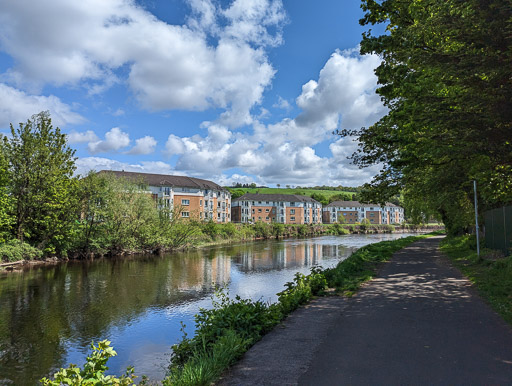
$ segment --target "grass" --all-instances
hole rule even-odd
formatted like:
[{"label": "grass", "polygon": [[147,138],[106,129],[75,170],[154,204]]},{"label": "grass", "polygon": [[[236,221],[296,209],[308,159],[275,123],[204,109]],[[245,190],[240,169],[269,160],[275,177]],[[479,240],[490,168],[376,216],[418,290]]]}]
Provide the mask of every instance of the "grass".
[{"label": "grass", "polygon": [[230,191],[243,191],[246,193],[272,194],[294,194],[310,196],[315,193],[324,195],[327,199],[334,195],[343,194],[347,194],[352,195],[357,193],[353,192],[344,191],[336,190],[324,190],[301,188],[263,188],[229,188]]},{"label": "grass", "polygon": [[474,236],[465,235],[465,236],[445,238],[441,244],[441,249],[462,272],[475,286],[480,294],[496,312],[498,312],[508,323],[512,324],[512,256],[504,257],[492,250],[486,249],[482,249],[481,253],[482,259],[478,258],[476,250],[476,241]]}]

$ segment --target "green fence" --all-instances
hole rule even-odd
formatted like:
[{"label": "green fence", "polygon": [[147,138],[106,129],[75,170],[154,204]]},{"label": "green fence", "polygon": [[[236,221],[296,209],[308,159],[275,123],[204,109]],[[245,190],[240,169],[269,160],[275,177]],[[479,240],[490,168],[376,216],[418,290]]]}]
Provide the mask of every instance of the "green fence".
[{"label": "green fence", "polygon": [[485,233],[485,241],[486,247],[501,250],[507,255],[510,253],[512,246],[512,206],[507,206],[490,210],[484,213]]}]

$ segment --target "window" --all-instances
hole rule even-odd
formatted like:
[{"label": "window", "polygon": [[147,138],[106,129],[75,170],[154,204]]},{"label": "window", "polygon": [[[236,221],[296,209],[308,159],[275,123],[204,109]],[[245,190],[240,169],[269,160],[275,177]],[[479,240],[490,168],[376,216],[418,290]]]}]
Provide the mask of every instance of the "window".
[{"label": "window", "polygon": [[261,220],[261,217],[258,217],[258,220]]},{"label": "window", "polygon": [[268,215],[266,218],[267,222],[269,219]]},{"label": "window", "polygon": [[185,218],[186,218],[190,217],[190,213],[188,212],[181,212],[181,216]]},{"label": "window", "polygon": [[295,217],[293,215],[291,218],[290,216],[290,221],[295,221]]},{"label": "window", "polygon": [[186,199],[182,199],[181,202],[182,205],[190,205],[190,200]]},{"label": "window", "polygon": [[202,206],[202,200],[200,200],[200,206]]},{"label": "window", "polygon": [[258,213],[261,213],[262,211],[262,209],[258,209]]},{"label": "window", "polygon": [[291,209],[290,212],[290,214],[295,214],[295,209]]},{"label": "window", "polygon": [[252,209],[252,213],[255,213],[255,209]]},{"label": "window", "polygon": [[264,211],[269,212],[270,210],[268,208]]},{"label": "window", "polygon": [[164,190],[164,194],[166,195],[170,195],[170,187],[165,187]]}]

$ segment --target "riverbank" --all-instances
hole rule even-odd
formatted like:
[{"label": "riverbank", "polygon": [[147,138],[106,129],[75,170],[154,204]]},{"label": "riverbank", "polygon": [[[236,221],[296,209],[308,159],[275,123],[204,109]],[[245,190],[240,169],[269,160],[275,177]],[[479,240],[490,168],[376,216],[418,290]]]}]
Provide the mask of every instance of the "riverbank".
[{"label": "riverbank", "polygon": [[[87,315],[78,305],[83,304],[80,297],[73,295],[73,289],[91,288],[91,294],[83,293],[87,298],[87,304],[94,304],[94,320],[105,322],[95,335],[86,335],[95,342],[107,338],[121,354],[108,365],[115,375],[125,372],[120,364],[133,363],[132,359],[137,357],[136,374],[146,374],[156,381],[164,378],[165,373],[150,371],[154,367],[161,369],[169,365],[169,357],[162,352],[169,353],[169,342],[180,342],[180,320],[189,327],[185,330],[192,336],[194,331],[193,325],[201,319],[206,321],[207,310],[211,311],[214,321],[212,328],[206,330],[205,343],[216,336],[218,329],[214,326],[230,327],[229,322],[237,323],[239,334],[235,335],[220,328],[221,337],[226,337],[206,345],[210,349],[223,347],[222,352],[239,352],[238,347],[248,348],[246,340],[252,340],[276,322],[276,317],[292,311],[323,289],[322,276],[317,272],[311,275],[311,266],[333,267],[340,261],[349,257],[355,248],[365,250],[365,245],[383,240],[396,240],[400,235],[384,234],[379,235],[348,235],[344,237],[325,236],[306,239],[245,243],[232,246],[208,248],[165,257],[137,259],[119,259],[111,264],[106,258],[101,261],[68,264],[59,269],[42,272],[51,280],[43,282],[52,287],[67,284],[65,294],[58,296],[59,307],[71,310],[77,309],[77,316],[85,324]],[[228,283],[230,297],[233,301],[228,307],[211,310],[212,304],[205,292],[210,294],[215,283]],[[110,323],[123,327],[113,316],[113,312],[130,315],[131,325],[126,334],[117,328],[112,331],[105,326]],[[195,363],[201,366],[205,364],[213,354],[204,352]],[[133,319],[129,302],[133,303],[138,312],[148,316]],[[57,363],[84,363],[74,355]],[[169,299],[179,303],[170,316]],[[141,305],[145,300],[152,311],[147,313]],[[16,288],[26,288],[17,280],[12,285]],[[49,296],[40,291],[46,305]],[[189,345],[185,344],[179,352],[183,354]],[[32,316],[41,320],[45,318],[43,314]],[[73,323],[74,318],[71,314],[66,319]],[[153,336],[158,340],[148,346]],[[174,287],[182,294],[178,299]],[[124,343],[127,339],[131,342],[128,348]],[[126,279],[127,286],[121,282],[122,277]],[[141,335],[145,337],[141,340],[136,338]],[[212,365],[218,369],[218,362]],[[205,346],[201,343],[198,350]],[[223,302],[217,297],[217,303]],[[275,305],[270,308],[270,301]]]},{"label": "riverbank", "polygon": [[[172,242],[170,246],[165,243],[150,248],[146,247],[130,248],[119,248],[114,251],[108,251],[100,249],[89,251],[71,251],[64,256],[50,256],[42,257],[44,252],[24,244],[22,248],[17,247],[15,242],[0,245],[0,270],[13,271],[28,266],[51,264],[72,259],[82,259],[87,260],[105,257],[114,257],[138,254],[157,254],[201,248],[238,242],[244,242],[269,239],[280,239],[298,237],[311,237],[325,235],[365,234],[392,233],[424,233],[443,229],[443,226],[433,225],[426,226],[409,224],[400,226],[386,225],[358,224],[317,224],[313,225],[299,224],[281,224],[273,223],[239,224],[229,223],[225,224],[190,222],[180,229],[180,240]],[[28,255],[30,259],[21,258]]]}]

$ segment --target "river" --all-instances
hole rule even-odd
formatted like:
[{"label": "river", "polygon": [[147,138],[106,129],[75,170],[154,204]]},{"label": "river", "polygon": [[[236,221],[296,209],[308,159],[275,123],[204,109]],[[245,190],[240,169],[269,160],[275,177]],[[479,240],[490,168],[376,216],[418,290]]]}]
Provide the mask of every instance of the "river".
[{"label": "river", "polygon": [[272,302],[277,299],[276,294],[284,289],[284,284],[292,279],[296,272],[309,273],[311,266],[333,267],[356,249],[370,243],[404,237],[409,234],[376,234],[370,235],[325,236],[305,239],[292,239],[233,244],[159,256],[146,255],[88,261],[72,261],[10,273],[0,272],[0,384],[27,385],[36,384],[39,379],[70,363],[83,364],[91,342],[108,338],[119,355],[109,360],[110,373],[121,374],[127,366],[134,365],[137,375],[146,374],[151,380],[162,380],[170,360],[171,346],[182,337],[180,321],[185,324],[187,333],[192,334],[194,329],[194,316],[200,308],[211,308],[211,298],[217,285],[226,285],[230,295]]}]

